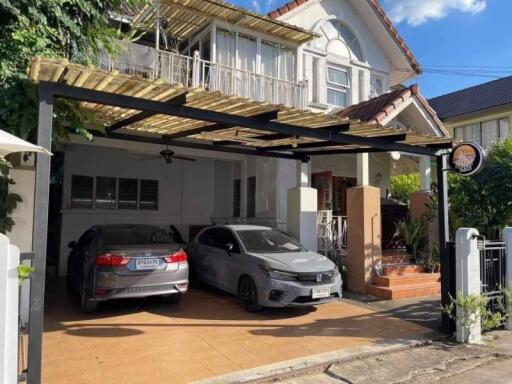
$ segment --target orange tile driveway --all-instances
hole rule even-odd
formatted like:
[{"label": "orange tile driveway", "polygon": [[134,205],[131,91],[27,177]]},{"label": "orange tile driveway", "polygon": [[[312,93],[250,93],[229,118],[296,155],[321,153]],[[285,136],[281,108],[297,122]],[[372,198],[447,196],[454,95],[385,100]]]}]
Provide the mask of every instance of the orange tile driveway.
[{"label": "orange tile driveway", "polygon": [[62,282],[49,282],[47,293],[43,347],[43,383],[53,384],[92,383],[123,383],[184,383],[245,369],[344,348],[379,343],[390,339],[411,338],[431,331],[421,326],[398,319],[384,312],[377,312],[348,301],[344,301],[311,308],[269,309],[257,314],[247,313],[240,309],[235,298],[212,289],[190,290],[179,305],[168,304],[158,299],[105,302],[93,315],[82,314],[78,307],[78,299],[66,292]]}]

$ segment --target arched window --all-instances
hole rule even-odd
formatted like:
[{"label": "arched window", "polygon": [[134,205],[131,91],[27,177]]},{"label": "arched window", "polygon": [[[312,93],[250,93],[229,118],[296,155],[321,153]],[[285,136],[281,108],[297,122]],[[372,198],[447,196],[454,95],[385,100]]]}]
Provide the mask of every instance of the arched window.
[{"label": "arched window", "polygon": [[348,27],[338,19],[332,19],[324,22],[317,30],[321,37],[314,40],[313,47],[339,56],[350,58],[354,58],[360,61],[364,61],[361,47],[356,37]]}]

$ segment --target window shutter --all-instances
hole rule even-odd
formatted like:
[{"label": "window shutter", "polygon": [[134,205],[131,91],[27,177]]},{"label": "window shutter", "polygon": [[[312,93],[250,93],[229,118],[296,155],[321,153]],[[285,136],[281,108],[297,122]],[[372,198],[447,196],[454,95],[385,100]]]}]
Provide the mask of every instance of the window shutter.
[{"label": "window shutter", "polygon": [[93,205],[93,177],[76,175],[72,175],[71,186],[71,207],[73,208],[92,209]]},{"label": "window shutter", "polygon": [[255,216],[255,206],[256,184],[256,178],[257,177],[253,176],[247,178],[247,217],[252,218],[256,217]]},{"label": "window shutter", "polygon": [[241,216],[241,179],[237,179],[233,181],[233,217],[238,218]]},{"label": "window shutter", "polygon": [[139,209],[144,210],[158,210],[158,180],[140,180],[140,194]]}]

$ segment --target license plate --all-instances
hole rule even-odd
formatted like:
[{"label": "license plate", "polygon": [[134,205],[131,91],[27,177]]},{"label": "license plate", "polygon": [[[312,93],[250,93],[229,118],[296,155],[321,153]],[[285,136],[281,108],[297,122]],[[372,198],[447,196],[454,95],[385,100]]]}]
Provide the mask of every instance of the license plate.
[{"label": "license plate", "polygon": [[136,270],[150,270],[157,269],[159,266],[159,259],[155,258],[146,258],[142,259],[136,259],[136,265],[135,263]]},{"label": "license plate", "polygon": [[313,288],[312,291],[312,299],[325,298],[330,296],[330,288],[328,287],[321,287],[317,288]]}]

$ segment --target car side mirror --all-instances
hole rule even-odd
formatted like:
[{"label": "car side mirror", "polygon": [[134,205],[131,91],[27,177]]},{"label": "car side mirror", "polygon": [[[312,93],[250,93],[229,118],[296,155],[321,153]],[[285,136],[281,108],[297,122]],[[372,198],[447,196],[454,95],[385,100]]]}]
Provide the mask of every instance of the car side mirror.
[{"label": "car side mirror", "polygon": [[226,243],[228,244],[225,244],[225,249],[228,254],[231,255],[231,254],[234,249],[234,244],[230,243]]},{"label": "car side mirror", "polygon": [[75,241],[72,241],[68,243],[68,247],[72,249],[75,249],[77,244],[76,243]]}]

